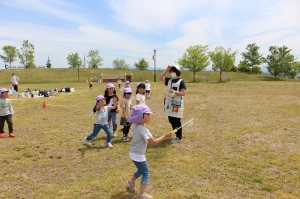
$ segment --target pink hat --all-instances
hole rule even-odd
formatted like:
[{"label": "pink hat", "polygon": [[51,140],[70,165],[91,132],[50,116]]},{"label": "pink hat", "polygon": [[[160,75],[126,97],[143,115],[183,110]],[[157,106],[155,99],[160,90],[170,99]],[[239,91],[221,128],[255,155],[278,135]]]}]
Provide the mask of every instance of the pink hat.
[{"label": "pink hat", "polygon": [[106,88],[114,88],[114,84],[110,83],[108,84],[107,84]]},{"label": "pink hat", "polygon": [[143,120],[143,115],[144,113],[148,113],[152,114],[152,113],[147,105],[141,104],[133,106],[133,111],[129,118],[128,118],[127,122],[134,124],[140,124]]},{"label": "pink hat", "polygon": [[96,101],[98,101],[106,98],[102,95],[98,95],[96,98]]},{"label": "pink hat", "polygon": [[3,92],[7,92],[9,91],[5,88],[1,88],[0,91],[0,97],[1,97]]},{"label": "pink hat", "polygon": [[123,92],[126,93],[132,93],[132,92],[131,88],[124,88]]}]

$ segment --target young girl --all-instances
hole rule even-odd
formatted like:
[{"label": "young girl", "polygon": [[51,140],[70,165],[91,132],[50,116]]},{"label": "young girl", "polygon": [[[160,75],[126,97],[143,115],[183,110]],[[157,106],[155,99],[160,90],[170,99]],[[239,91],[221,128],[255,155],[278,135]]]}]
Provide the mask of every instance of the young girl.
[{"label": "young girl", "polygon": [[146,79],[145,84],[146,98],[146,99],[150,99],[150,89],[151,85],[148,79],[147,81]]},{"label": "young girl", "polygon": [[8,126],[9,133],[9,137],[15,138],[15,134],[13,132],[13,126],[12,119],[14,112],[11,102],[8,98],[8,90],[5,88],[1,88],[0,91],[0,138],[3,138],[4,136],[4,127],[5,121],[7,122]]},{"label": "young girl", "polygon": [[117,115],[119,112],[119,100],[117,94],[116,96],[116,91],[114,85],[115,84],[109,83],[108,85],[107,83],[106,89],[104,95],[105,99],[106,97],[106,101],[105,105],[114,106],[114,104],[115,106],[113,98],[117,98],[116,104],[115,108],[112,108],[109,113],[108,116],[108,121],[109,127],[112,121],[113,131],[112,136],[115,137],[116,137],[117,123]]},{"label": "young girl", "polygon": [[137,124],[133,129],[132,143],[130,148],[129,155],[135,165],[137,169],[134,173],[130,180],[127,181],[128,184],[131,191],[135,192],[136,190],[135,182],[137,178],[142,177],[140,184],[140,191],[137,199],[152,199],[153,197],[145,192],[147,183],[148,183],[148,179],[150,174],[147,163],[145,155],[146,150],[148,142],[154,145],[158,144],[166,138],[170,138],[173,134],[172,132],[167,133],[159,138],[155,139],[153,137],[149,130],[143,124],[150,122],[150,116],[151,112],[147,105],[141,104],[142,105],[137,105],[133,107],[133,112],[128,119],[129,123]]},{"label": "young girl", "polygon": [[97,136],[101,129],[103,129],[107,135],[106,146],[110,147],[114,146],[111,143],[111,133],[108,124],[107,125],[108,114],[110,110],[116,107],[117,102],[117,98],[113,98],[114,102],[114,105],[112,106],[105,106],[105,97],[101,95],[100,95],[96,97],[96,104],[93,111],[97,112],[97,115],[95,120],[94,125],[93,131],[89,136],[85,137],[85,141],[87,145],[89,145],[91,139]]},{"label": "young girl", "polygon": [[130,88],[125,88],[124,91],[123,98],[121,106],[122,110],[122,114],[120,124],[124,126],[120,131],[123,132],[123,136],[122,140],[125,141],[130,141],[130,137],[128,136],[129,130],[131,126],[131,123],[127,122],[128,118],[130,114],[131,106],[131,100],[132,92]]},{"label": "young girl", "polygon": [[137,85],[136,96],[136,105],[141,104],[146,104],[145,101],[145,84],[143,83],[141,83]]}]

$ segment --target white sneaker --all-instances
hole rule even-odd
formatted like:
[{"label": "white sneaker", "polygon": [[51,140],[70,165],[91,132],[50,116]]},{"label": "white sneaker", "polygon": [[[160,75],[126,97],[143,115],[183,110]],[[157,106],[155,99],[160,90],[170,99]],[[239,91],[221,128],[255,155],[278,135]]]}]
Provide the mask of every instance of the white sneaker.
[{"label": "white sneaker", "polygon": [[114,146],[109,142],[106,144],[106,146],[111,148],[112,147]]},{"label": "white sneaker", "polygon": [[90,143],[87,139],[87,137],[84,138],[86,144],[89,145],[90,145]]},{"label": "white sneaker", "polygon": [[117,134],[116,131],[113,131],[112,136],[115,137],[116,137]]}]

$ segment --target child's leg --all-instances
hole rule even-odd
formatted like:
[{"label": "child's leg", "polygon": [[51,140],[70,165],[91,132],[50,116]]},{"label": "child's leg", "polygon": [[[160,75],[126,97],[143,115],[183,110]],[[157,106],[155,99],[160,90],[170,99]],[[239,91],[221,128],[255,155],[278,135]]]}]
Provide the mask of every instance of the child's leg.
[{"label": "child's leg", "polygon": [[111,143],[111,136],[110,127],[109,129],[108,125],[103,125],[103,129],[107,135],[107,139],[106,143]]},{"label": "child's leg", "polygon": [[111,124],[112,116],[113,112],[109,112],[108,115],[108,123],[107,121],[109,128]]},{"label": "child's leg", "polygon": [[6,116],[0,116],[0,133],[4,133],[4,125]]},{"label": "child's leg", "polygon": [[[136,166],[138,170],[134,173],[134,177],[137,178],[141,175],[142,175],[142,177],[140,187],[140,195],[141,195],[145,192],[147,183],[148,183],[148,179],[150,175],[149,169],[148,168],[147,161],[139,162],[133,161]],[[131,180],[135,180],[133,179],[135,178],[131,179]]]},{"label": "child's leg", "polygon": [[8,125],[9,133],[13,133],[13,127],[12,118],[9,114],[7,117],[6,115],[6,120]]},{"label": "child's leg", "polygon": [[112,116],[111,120],[112,118],[113,131],[115,132],[117,129],[117,113],[116,112],[112,112]]},{"label": "child's leg", "polygon": [[97,136],[102,127],[100,124],[94,124],[93,132],[88,136],[87,136],[86,140],[88,141]]},{"label": "child's leg", "polygon": [[123,131],[124,137],[127,137],[131,126],[131,123],[126,122],[126,124],[124,126],[124,133]]}]

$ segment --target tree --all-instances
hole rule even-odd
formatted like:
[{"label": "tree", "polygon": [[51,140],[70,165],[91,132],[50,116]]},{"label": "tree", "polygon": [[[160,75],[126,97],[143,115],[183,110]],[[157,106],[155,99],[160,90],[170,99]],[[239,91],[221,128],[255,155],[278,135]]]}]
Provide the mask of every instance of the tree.
[{"label": "tree", "polygon": [[242,52],[241,54],[243,58],[242,63],[250,67],[251,71],[252,73],[253,71],[253,67],[256,66],[260,65],[265,62],[265,58],[261,55],[263,54],[259,54],[258,51],[261,48],[254,43],[250,44],[248,44],[246,48],[247,51],[246,52]]},{"label": "tree", "polygon": [[226,50],[221,46],[217,46],[214,51],[210,52],[209,53],[210,58],[212,63],[212,69],[215,71],[219,71],[220,73],[220,81],[221,83],[222,72],[224,71],[228,71],[234,66],[235,58],[237,51],[231,51],[231,47]]},{"label": "tree", "polygon": [[90,61],[88,61],[88,67],[91,68],[98,68],[98,67],[103,65],[103,59],[99,54],[99,50],[95,49],[97,50],[90,50],[88,53],[87,57],[90,58]]},{"label": "tree", "polygon": [[268,55],[266,61],[268,66],[267,67],[268,71],[276,78],[280,73],[284,73],[284,75],[286,75],[290,72],[291,68],[291,64],[295,61],[295,59],[294,55],[290,54],[291,50],[292,49],[287,49],[289,48],[285,46],[281,47],[275,46],[270,46],[269,49],[270,55]]},{"label": "tree", "polygon": [[51,65],[50,60],[48,55],[48,59],[46,65],[47,68],[51,68]]},{"label": "tree", "polygon": [[142,70],[146,70],[147,69],[149,65],[147,61],[143,58],[141,58],[137,64],[135,61],[134,65],[137,69]]},{"label": "tree", "polygon": [[241,72],[246,73],[250,72],[250,67],[248,65],[244,64],[245,63],[240,61],[239,65],[238,66],[238,71]]},{"label": "tree", "polygon": [[200,71],[201,71],[207,67],[210,63],[209,62],[209,57],[207,54],[208,46],[194,45],[196,46],[190,46],[186,51],[182,57],[182,58],[178,60],[178,63],[182,66],[180,67],[185,68],[192,72],[193,72],[193,80],[195,83],[195,74]]},{"label": "tree", "polygon": [[72,67],[70,68],[75,68],[83,66],[82,65],[82,61],[79,55],[79,53],[70,53],[72,54],[68,54],[67,58],[68,64]]},{"label": "tree", "polygon": [[295,77],[300,71],[300,62],[298,61],[296,61],[292,63],[291,66],[291,70],[289,74],[289,75],[291,78],[295,78]]},{"label": "tree", "polygon": [[26,67],[24,68],[29,68],[35,66],[34,61],[35,56],[34,53],[34,45],[28,42],[28,40],[24,40],[21,48],[19,52],[18,51],[18,56],[20,60],[20,63],[24,65]]},{"label": "tree", "polygon": [[116,69],[124,69],[128,70],[129,68],[129,64],[126,64],[126,62],[124,58],[120,59],[119,58],[114,60],[113,61],[113,68]]},{"label": "tree", "polygon": [[4,55],[0,55],[0,58],[3,59],[4,62],[10,63],[10,67],[11,67],[11,63],[17,60],[18,59],[16,59],[18,55],[18,51],[16,47],[12,46],[8,45],[10,46],[3,46],[2,49],[4,51]]}]

